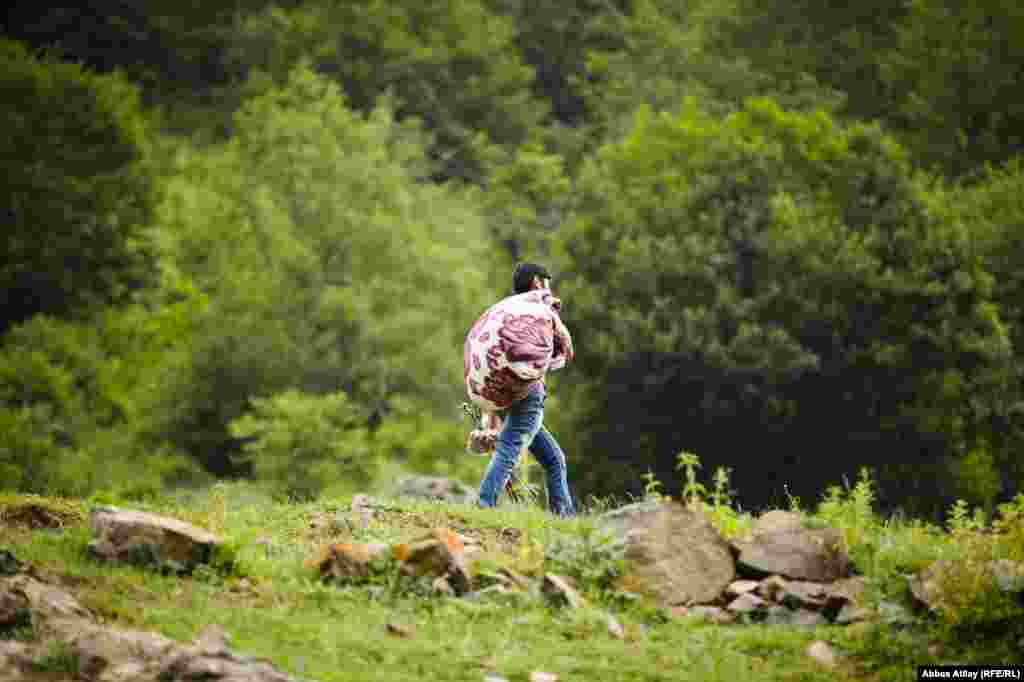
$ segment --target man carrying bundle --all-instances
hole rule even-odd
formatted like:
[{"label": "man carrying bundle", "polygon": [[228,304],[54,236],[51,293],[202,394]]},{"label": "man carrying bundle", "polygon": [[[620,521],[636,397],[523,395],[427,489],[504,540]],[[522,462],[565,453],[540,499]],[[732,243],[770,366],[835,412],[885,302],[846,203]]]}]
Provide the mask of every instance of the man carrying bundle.
[{"label": "man carrying bundle", "polygon": [[576,512],[568,489],[565,456],[554,437],[543,427],[543,415],[546,393],[544,378],[547,372],[559,369],[574,357],[571,336],[559,316],[560,302],[550,291],[550,275],[543,267],[532,263],[522,263],[517,266],[513,275],[514,294],[489,308],[471,328],[464,346],[464,377],[468,396],[485,416],[504,420],[494,446],[494,454],[479,490],[479,504],[484,507],[495,507],[498,495],[508,482],[523,446],[527,447],[544,469],[549,503],[552,512],[562,516],[571,516]]}]

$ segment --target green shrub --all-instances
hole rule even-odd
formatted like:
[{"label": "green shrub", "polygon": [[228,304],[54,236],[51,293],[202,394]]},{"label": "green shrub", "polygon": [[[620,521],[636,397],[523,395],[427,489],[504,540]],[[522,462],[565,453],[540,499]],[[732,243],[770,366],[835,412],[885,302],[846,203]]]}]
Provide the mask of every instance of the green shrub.
[{"label": "green shrub", "polygon": [[316,498],[326,485],[343,477],[363,483],[372,480],[375,462],[369,451],[364,417],[343,392],[321,395],[306,394],[296,390],[289,390],[267,398],[251,399],[252,412],[232,421],[229,426],[233,436],[247,441],[243,447],[244,452],[252,461],[257,478],[272,482],[277,490],[291,499],[306,500]]}]

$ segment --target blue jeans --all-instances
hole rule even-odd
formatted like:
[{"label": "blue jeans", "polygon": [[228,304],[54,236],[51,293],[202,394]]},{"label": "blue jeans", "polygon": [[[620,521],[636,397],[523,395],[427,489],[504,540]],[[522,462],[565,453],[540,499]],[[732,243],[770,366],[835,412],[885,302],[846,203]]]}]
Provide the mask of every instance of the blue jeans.
[{"label": "blue jeans", "polygon": [[549,505],[552,512],[561,516],[571,516],[576,513],[568,487],[565,456],[554,437],[543,426],[543,409],[546,396],[543,392],[534,391],[501,413],[504,420],[504,426],[498,438],[495,451],[479,491],[479,504],[483,507],[495,507],[499,493],[504,489],[524,444],[528,444],[528,449],[544,468]]}]

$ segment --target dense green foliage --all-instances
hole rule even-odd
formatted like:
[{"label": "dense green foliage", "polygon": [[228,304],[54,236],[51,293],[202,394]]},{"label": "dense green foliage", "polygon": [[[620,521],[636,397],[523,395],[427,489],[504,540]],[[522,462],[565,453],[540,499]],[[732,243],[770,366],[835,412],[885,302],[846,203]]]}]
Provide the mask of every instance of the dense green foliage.
[{"label": "dense green foliage", "polygon": [[0,112],[0,124],[4,131],[0,146],[0,200],[3,235],[0,242],[0,287],[5,293],[0,332],[40,312],[68,316],[89,307],[125,298],[125,291],[145,279],[145,249],[140,233],[149,221],[155,199],[151,179],[142,162],[146,144],[143,117],[135,91],[122,79],[99,77],[75,65],[34,58],[23,45],[0,38],[0,86],[6,102]]},{"label": "dense green foliage", "polygon": [[344,489],[405,470],[470,476],[482,465],[463,454],[461,343],[475,316],[507,290],[513,259],[536,259],[551,266],[577,346],[578,361],[552,379],[547,420],[566,448],[576,495],[639,493],[645,472],[669,481],[680,449],[734,470],[742,504],[758,506],[791,494],[807,497],[866,466],[875,469],[883,507],[938,515],[960,497],[991,511],[1024,483],[1024,373],[1023,199],[1021,84],[1023,11],[1013,3],[873,0],[860,4],[772,0],[536,0],[405,1],[249,0],[239,3],[112,5],[88,14],[59,2],[20,6],[5,25],[0,192],[5,226],[0,274],[5,303],[0,350],[0,486],[24,491],[113,489],[136,495],[208,474],[254,476],[286,494]]}]

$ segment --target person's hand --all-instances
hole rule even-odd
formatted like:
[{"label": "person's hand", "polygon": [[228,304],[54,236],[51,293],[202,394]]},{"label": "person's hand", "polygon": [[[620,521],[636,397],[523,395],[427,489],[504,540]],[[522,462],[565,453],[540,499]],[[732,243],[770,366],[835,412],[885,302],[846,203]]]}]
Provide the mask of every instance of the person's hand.
[{"label": "person's hand", "polygon": [[553,297],[550,304],[553,309],[557,312],[561,313],[562,303],[561,298]]}]

